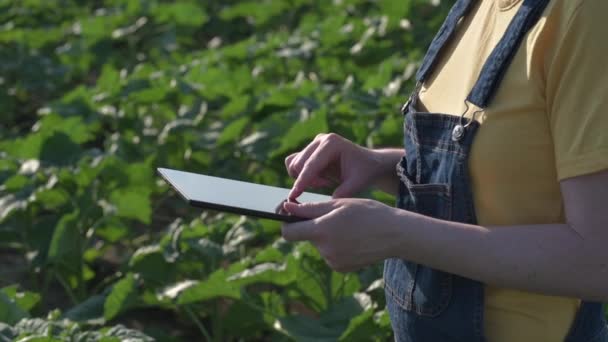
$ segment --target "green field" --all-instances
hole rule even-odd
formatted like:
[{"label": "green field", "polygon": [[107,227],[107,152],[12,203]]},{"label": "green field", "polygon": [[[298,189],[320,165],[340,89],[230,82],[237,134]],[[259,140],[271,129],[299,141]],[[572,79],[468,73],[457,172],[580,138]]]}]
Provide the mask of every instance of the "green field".
[{"label": "green field", "polygon": [[[332,131],[369,147],[401,145],[402,123],[398,109],[412,88],[415,69],[452,1],[408,0],[231,0],[176,1],[110,0],[0,0],[0,323],[0,341],[151,341],[226,341],[249,340],[284,341],[391,340],[390,324],[385,309],[380,265],[349,274],[333,273],[310,244],[290,244],[280,238],[280,223],[191,208],[154,173],[161,166],[287,187],[292,184],[284,169],[283,158],[302,147],[318,133]],[[391,203],[392,199],[374,192],[363,194]]]}]

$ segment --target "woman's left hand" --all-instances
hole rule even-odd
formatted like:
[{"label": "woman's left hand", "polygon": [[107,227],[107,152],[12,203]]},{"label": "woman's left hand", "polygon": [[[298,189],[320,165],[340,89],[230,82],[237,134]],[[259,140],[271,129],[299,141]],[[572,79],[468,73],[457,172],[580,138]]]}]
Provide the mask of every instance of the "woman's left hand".
[{"label": "woman's left hand", "polygon": [[311,219],[309,220],[283,225],[282,234],[287,241],[310,241],[316,246],[321,255],[332,269],[341,272],[353,271],[363,267],[393,256],[395,251],[399,249],[400,234],[395,224],[391,224],[396,216],[396,209],[376,201],[364,199],[347,198],[333,200],[325,202],[299,204],[288,202],[284,203],[284,209],[293,215]]}]

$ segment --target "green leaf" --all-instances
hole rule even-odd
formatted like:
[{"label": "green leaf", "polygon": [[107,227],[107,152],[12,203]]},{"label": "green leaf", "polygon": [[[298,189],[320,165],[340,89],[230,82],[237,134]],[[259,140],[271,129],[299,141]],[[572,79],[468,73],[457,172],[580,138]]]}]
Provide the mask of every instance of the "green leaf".
[{"label": "green leaf", "polygon": [[209,18],[207,14],[203,10],[196,2],[180,2],[182,3],[168,4],[162,4],[156,7],[153,13],[155,17],[159,22],[174,23],[178,25],[189,26],[202,26]]},{"label": "green leaf", "polygon": [[10,298],[24,311],[29,312],[40,302],[41,297],[38,293],[26,291],[24,292],[18,292],[19,285],[13,285],[11,286],[5,287],[0,290]]},{"label": "green leaf", "polygon": [[106,321],[112,320],[114,318],[119,314],[129,309],[136,302],[137,294],[136,284],[137,280],[136,276],[132,273],[129,273],[122,279],[115,284],[105,301],[104,308],[104,317]]},{"label": "green leaf", "polygon": [[129,268],[133,273],[137,273],[146,281],[152,282],[154,284],[164,284],[168,281],[171,281],[174,269],[174,266],[165,259],[161,245],[151,245],[147,246],[141,247],[135,251],[129,262]]},{"label": "green leaf", "polygon": [[302,121],[295,124],[285,133],[282,139],[280,147],[272,152],[271,157],[283,156],[286,152],[294,150],[311,141],[318,133],[324,133],[328,131],[327,116],[327,109],[321,109],[312,114],[308,120]]},{"label": "green leaf", "polygon": [[341,341],[365,341],[369,339],[369,337],[374,335],[377,331],[377,327],[376,327],[373,319],[374,311],[373,309],[369,309],[351,319],[346,329],[342,334],[339,339]]},{"label": "green leaf", "polygon": [[55,132],[47,138],[43,140],[39,155],[39,159],[44,162],[55,165],[65,166],[75,162],[79,157],[82,152],[82,150],[79,145],[74,142],[68,135],[62,132]]},{"label": "green leaf", "polygon": [[44,190],[36,192],[35,197],[37,202],[44,208],[50,210],[55,210],[70,202],[70,196],[65,190],[61,189],[44,189]]},{"label": "green leaf", "polygon": [[125,218],[135,219],[145,224],[149,224],[151,220],[151,216],[152,212],[150,200],[150,190],[141,188],[131,188],[127,189],[119,189],[112,192],[110,196],[110,202],[116,206],[117,210],[117,216]]},{"label": "green leaf", "polygon": [[240,136],[242,132],[249,122],[249,117],[243,117],[236,120],[231,123],[225,127],[217,141],[217,145],[223,145],[229,143],[236,143]]},{"label": "green leaf", "polygon": [[13,328],[20,334],[44,335],[48,335],[50,331],[52,331],[54,327],[61,328],[57,323],[51,321],[47,321],[40,318],[27,318],[19,321]]},{"label": "green leaf", "polygon": [[339,328],[324,327],[319,321],[304,315],[294,315],[278,318],[274,325],[275,329],[298,341],[307,342],[325,342],[336,341],[340,336],[343,330]]},{"label": "green leaf", "polygon": [[11,192],[15,192],[21,189],[26,185],[31,183],[29,178],[23,175],[18,174],[11,177],[4,182],[4,186],[6,191]]},{"label": "green leaf", "polygon": [[82,247],[83,239],[79,227],[79,210],[62,217],[55,228],[48,251],[48,262],[56,268],[61,273],[65,276],[74,275],[79,275],[82,271],[82,255],[83,251]]},{"label": "green leaf", "polygon": [[118,71],[110,64],[104,64],[101,74],[97,81],[96,85],[99,90],[113,94],[113,93],[117,93],[120,87],[120,75]]},{"label": "green leaf", "polygon": [[122,325],[119,325],[112,327],[105,332],[103,336],[112,337],[117,337],[120,341],[139,342],[152,342],[155,340],[150,337],[139,331],[127,328]]},{"label": "green leaf", "polygon": [[30,336],[19,339],[15,342],[62,342],[62,340],[50,337],[43,336],[37,335],[39,336]]},{"label": "green leaf", "polygon": [[28,313],[21,308],[19,306],[14,299],[11,298],[3,292],[0,292],[0,322],[11,324],[11,325],[16,323],[22,319],[28,317]]},{"label": "green leaf", "polygon": [[18,198],[13,194],[9,194],[3,197],[0,197],[0,223],[12,213],[25,209],[27,206],[27,200]]},{"label": "green leaf", "polygon": [[208,280],[202,281],[196,281],[189,283],[179,283],[183,287],[176,291],[174,287],[170,293],[176,292],[172,297],[176,297],[178,305],[190,304],[220,297],[239,299],[240,297],[240,291],[238,287],[226,281],[227,276],[224,270],[220,269],[209,276]]},{"label": "green leaf", "polygon": [[1,322],[0,323],[0,342],[9,342],[14,341],[14,340],[17,336],[17,334],[12,327],[5,323]]},{"label": "green leaf", "polygon": [[239,286],[244,286],[257,283],[264,283],[273,284],[281,286],[285,286],[292,283],[296,280],[296,274],[294,265],[295,261],[292,256],[286,264],[266,263],[260,264],[236,274],[230,276],[227,280],[234,283]]},{"label": "green leaf", "polygon": [[90,321],[93,323],[104,322],[104,307],[106,300],[106,295],[95,295],[90,297],[83,302],[71,308],[66,312],[64,313],[63,317],[70,320],[75,321],[83,321],[85,322]]}]

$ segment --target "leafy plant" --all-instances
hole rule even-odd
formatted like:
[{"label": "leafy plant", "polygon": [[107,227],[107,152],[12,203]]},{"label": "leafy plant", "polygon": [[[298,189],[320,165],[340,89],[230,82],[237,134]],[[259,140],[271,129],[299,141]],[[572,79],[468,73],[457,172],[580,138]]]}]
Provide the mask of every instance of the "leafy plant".
[{"label": "leafy plant", "polygon": [[[333,273],[310,244],[289,244],[280,238],[280,223],[190,208],[153,173],[156,166],[169,167],[288,187],[291,183],[283,167],[283,158],[303,146],[318,133],[334,131],[368,147],[400,145],[401,121],[398,109],[413,85],[413,72],[450,4],[423,0],[349,0],[335,1],[287,0],[131,1],[127,0],[75,1],[0,1],[0,273],[0,339],[27,341],[202,340],[390,340],[390,323],[384,308],[380,264],[352,274]],[[374,193],[362,194],[389,202],[393,199]]]}]

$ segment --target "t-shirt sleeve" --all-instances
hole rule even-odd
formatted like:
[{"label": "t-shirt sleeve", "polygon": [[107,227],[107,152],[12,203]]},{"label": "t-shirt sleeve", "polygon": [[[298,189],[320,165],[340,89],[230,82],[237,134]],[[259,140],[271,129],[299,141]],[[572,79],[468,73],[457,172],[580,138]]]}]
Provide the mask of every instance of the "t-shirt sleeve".
[{"label": "t-shirt sleeve", "polygon": [[605,16],[608,11],[608,0],[582,0],[573,11],[571,16],[565,20],[552,61],[548,65],[546,90],[550,127],[554,143],[558,180],[601,171],[608,170],[608,28]]}]

